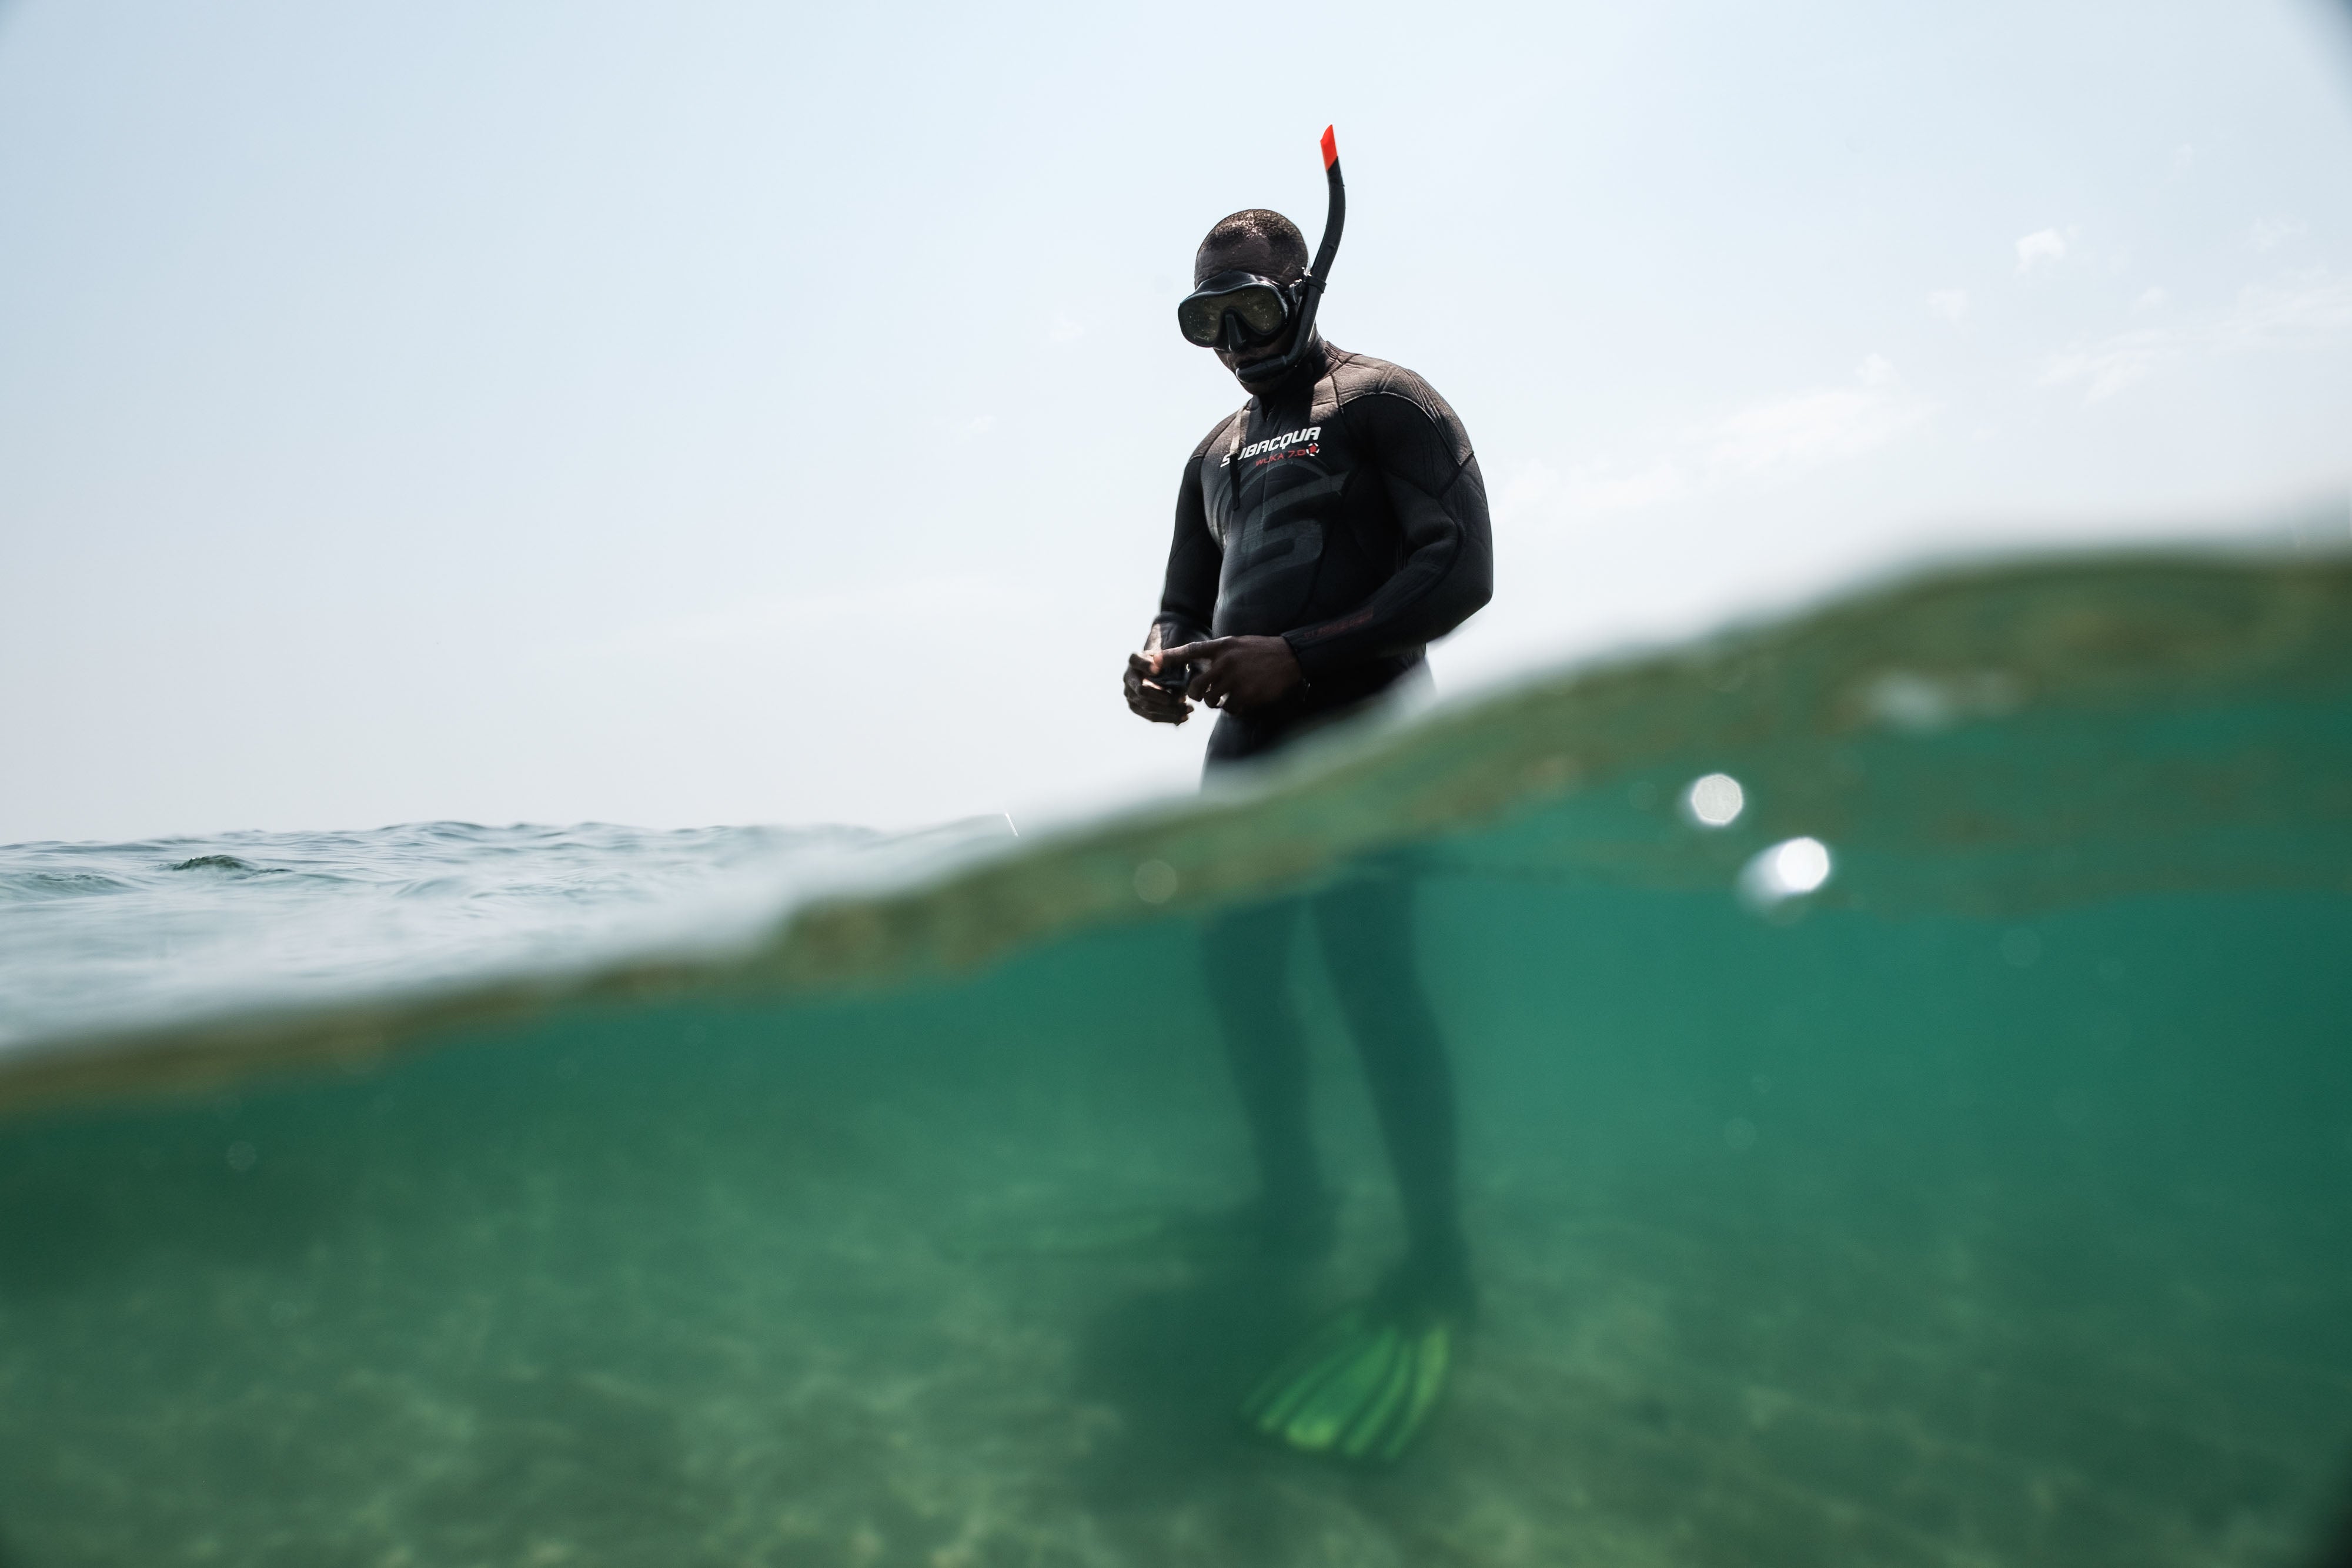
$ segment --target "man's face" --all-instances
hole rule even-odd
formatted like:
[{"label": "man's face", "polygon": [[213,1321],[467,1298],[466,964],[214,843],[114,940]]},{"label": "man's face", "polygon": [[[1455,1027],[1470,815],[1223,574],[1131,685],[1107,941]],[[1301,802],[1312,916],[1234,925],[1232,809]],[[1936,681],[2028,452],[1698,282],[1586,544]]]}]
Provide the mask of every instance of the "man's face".
[{"label": "man's face", "polygon": [[[1220,273],[1237,270],[1270,277],[1286,284],[1295,282],[1299,272],[1296,267],[1284,267],[1262,241],[1247,240],[1231,246],[1196,255],[1193,283],[1196,287]],[[1290,334],[1286,331],[1267,342],[1249,345],[1237,352],[1220,347],[1213,350],[1225,368],[1237,375],[1241,368],[1278,358],[1288,348]]]}]

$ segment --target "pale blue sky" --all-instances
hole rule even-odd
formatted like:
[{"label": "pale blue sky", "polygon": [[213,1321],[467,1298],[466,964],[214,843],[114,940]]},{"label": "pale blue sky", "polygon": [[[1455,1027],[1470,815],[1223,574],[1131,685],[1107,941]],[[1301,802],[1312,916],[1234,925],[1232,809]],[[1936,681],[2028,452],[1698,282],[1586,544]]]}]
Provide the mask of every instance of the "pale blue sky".
[{"label": "pale blue sky", "polygon": [[1119,706],[1116,673],[1152,612],[1180,463],[1238,393],[1171,326],[1194,242],[1225,211],[1267,204],[1318,225],[1318,133],[1336,120],[1350,183],[1350,225],[1323,316],[1333,340],[1423,371],[1464,414],[1497,503],[1497,601],[1435,658],[1446,687],[1794,601],[1928,551],[2352,517],[2352,43],[2315,3],[1351,7],[1219,22],[1197,10],[522,5],[16,3],[0,26],[0,841],[415,820],[910,822],[1007,809],[1020,818],[1191,783],[1206,726],[1150,729]]}]

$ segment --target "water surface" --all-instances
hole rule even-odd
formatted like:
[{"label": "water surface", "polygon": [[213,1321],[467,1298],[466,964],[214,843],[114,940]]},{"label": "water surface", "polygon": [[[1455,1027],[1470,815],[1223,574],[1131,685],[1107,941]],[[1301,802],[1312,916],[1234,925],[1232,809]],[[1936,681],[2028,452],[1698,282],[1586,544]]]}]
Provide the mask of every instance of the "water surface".
[{"label": "water surface", "polygon": [[[782,834],[451,830],[0,851],[7,1042],[0,1093],[0,1547],[9,1563],[824,1564],[2289,1563],[2308,1561],[2352,1469],[2352,573],[2339,561],[2116,558],[1951,572],[1669,653],[1575,672],[1335,741],[1239,792],[1023,841],[971,836],[862,864],[872,843]],[[1299,965],[1330,1157],[1348,1197],[1339,1256],[1288,1291],[1175,1224],[1242,1197],[1248,1168],[1198,973],[1197,925],[1221,908],[1376,875],[1415,879],[1422,961],[1464,1080],[1467,1205],[1485,1312],[1438,1422],[1401,1466],[1354,1472],[1245,1442],[1232,1404],[1304,1322],[1374,1280],[1397,1246],[1390,1192],[1325,974]],[[1822,846],[1830,875],[1808,893],[1769,874],[1792,841]],[[1740,811],[1711,828],[1687,806],[1696,779],[1736,779]]]}]

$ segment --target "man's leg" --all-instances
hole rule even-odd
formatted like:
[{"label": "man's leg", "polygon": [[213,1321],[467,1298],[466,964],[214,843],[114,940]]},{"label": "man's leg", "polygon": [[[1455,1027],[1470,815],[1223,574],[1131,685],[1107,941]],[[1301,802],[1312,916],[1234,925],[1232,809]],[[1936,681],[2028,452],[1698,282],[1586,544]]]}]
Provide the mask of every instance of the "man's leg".
[{"label": "man's leg", "polygon": [[1383,867],[1380,875],[1349,882],[1312,899],[1312,908],[1333,988],[1357,1043],[1398,1186],[1411,1249],[1402,1283],[1443,1310],[1465,1313],[1472,1304],[1468,1261],[1459,1218],[1455,1103],[1451,1070],[1438,1022],[1420,983],[1413,937],[1413,884],[1402,867]]},{"label": "man's leg", "polygon": [[1220,1019],[1228,1061],[1248,1124],[1261,1185],[1266,1242],[1279,1248],[1318,1250],[1329,1240],[1332,1202],[1324,1190],[1312,1137],[1307,1051],[1288,990],[1288,962],[1298,916],[1297,901],[1286,899],[1222,914],[1209,925],[1202,939],[1207,985]]},{"label": "man's leg", "polygon": [[1243,1417],[1257,1433],[1297,1449],[1361,1461],[1394,1461],[1415,1442],[1445,1389],[1459,1335],[1475,1309],[1456,1208],[1454,1111],[1450,1071],[1433,1009],[1421,991],[1414,962],[1412,884],[1391,865],[1383,877],[1349,882],[1309,901],[1335,990],[1356,1040],[1395,1174],[1409,1232],[1409,1256],[1377,1292],[1327,1321],[1243,1399]]}]

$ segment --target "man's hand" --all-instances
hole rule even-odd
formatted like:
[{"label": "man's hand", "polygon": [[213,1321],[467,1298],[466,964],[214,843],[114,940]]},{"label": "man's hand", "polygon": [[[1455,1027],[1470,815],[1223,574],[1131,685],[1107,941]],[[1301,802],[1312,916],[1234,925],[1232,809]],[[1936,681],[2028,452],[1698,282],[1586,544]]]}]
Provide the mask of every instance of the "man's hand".
[{"label": "man's hand", "polygon": [[1286,640],[1274,636],[1237,636],[1213,639],[1162,651],[1157,656],[1169,664],[1191,664],[1193,672],[1186,695],[1218,708],[1244,712],[1277,702],[1306,684],[1304,674]]},{"label": "man's hand", "polygon": [[1158,664],[1167,655],[1129,653],[1123,685],[1129,710],[1149,721],[1181,725],[1191,716],[1192,705],[1180,694],[1149,683],[1159,679]]}]

